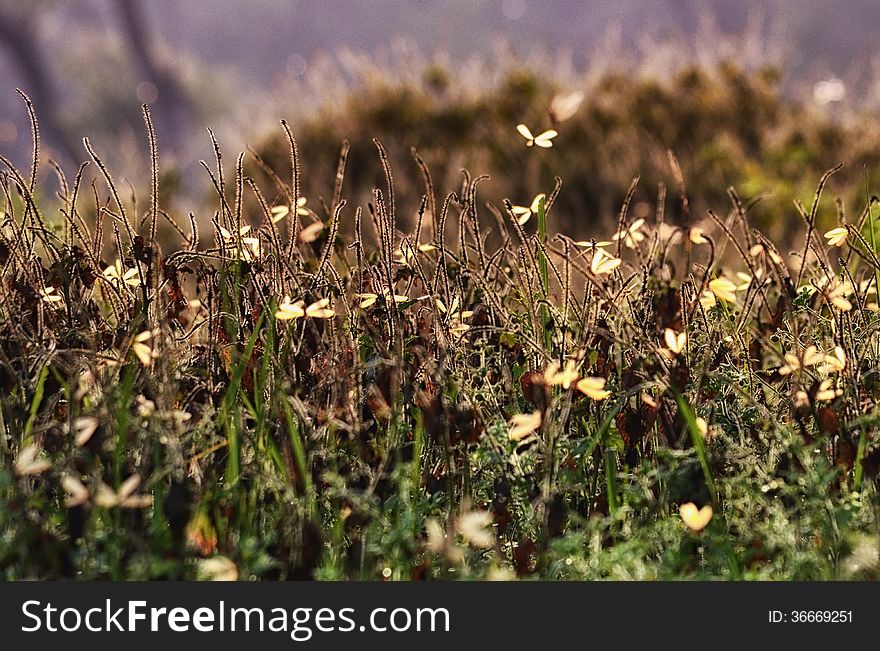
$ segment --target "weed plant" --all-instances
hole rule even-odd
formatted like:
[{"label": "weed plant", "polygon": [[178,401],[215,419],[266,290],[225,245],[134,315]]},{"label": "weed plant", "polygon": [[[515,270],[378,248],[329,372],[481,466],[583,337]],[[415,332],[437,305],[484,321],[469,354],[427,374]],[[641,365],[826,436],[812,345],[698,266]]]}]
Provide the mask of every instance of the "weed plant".
[{"label": "weed plant", "polygon": [[[281,163],[242,154],[228,167],[215,140],[216,161],[203,165],[215,195],[203,214],[185,217],[163,209],[156,135],[144,106],[152,183],[145,204],[119,184],[86,139],[88,158],[71,181],[56,167],[60,210],[54,218],[37,187],[40,157],[37,122],[30,103],[35,139],[33,166],[22,172],[2,157],[3,218],[0,256],[0,575],[6,579],[58,578],[455,579],[515,578],[584,579],[851,579],[880,577],[877,476],[880,465],[880,339],[877,297],[880,205],[868,195],[852,219],[839,202],[833,231],[817,227],[824,187],[836,168],[823,175],[810,205],[794,203],[801,220],[796,257],[785,255],[749,220],[752,207],[732,189],[704,215],[693,214],[677,158],[667,153],[674,189],[631,182],[611,228],[577,240],[560,231],[563,182],[518,189],[518,197],[497,205],[480,198],[485,177],[462,172],[454,191],[439,192],[423,157],[393,158],[376,139],[374,161],[359,160],[356,175],[381,174],[365,206],[346,201],[349,145],[344,143],[323,202],[302,192],[300,153],[291,128],[281,122],[288,160]],[[419,171],[422,200],[405,201],[397,194],[391,164]],[[555,147],[529,146],[509,122],[516,157],[552,159]],[[657,192],[648,215],[630,215],[636,191]],[[537,134],[533,145],[563,143],[564,135]]]}]

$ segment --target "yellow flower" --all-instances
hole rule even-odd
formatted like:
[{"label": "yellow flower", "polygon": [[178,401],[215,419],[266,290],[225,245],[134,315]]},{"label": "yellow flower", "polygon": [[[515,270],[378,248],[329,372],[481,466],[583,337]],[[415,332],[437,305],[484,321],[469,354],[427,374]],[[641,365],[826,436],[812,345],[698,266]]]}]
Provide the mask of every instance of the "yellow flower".
[{"label": "yellow flower", "polygon": [[62,476],[60,483],[62,487],[68,495],[65,501],[65,506],[71,508],[85,504],[88,501],[90,494],[88,490],[85,486],[78,478],[66,474]]},{"label": "yellow flower", "polygon": [[459,335],[470,330],[471,325],[458,321],[450,323],[449,327],[451,334]]},{"label": "yellow flower", "polygon": [[52,464],[46,459],[40,456],[41,449],[36,444],[30,444],[19,451],[14,464],[14,468],[17,475],[22,476],[28,476],[42,474],[51,468]]},{"label": "yellow flower", "polygon": [[63,297],[59,294],[57,292],[56,288],[52,286],[47,286],[40,290],[41,300],[48,303],[54,303],[62,301]]},{"label": "yellow flower", "polygon": [[842,347],[836,345],[834,355],[826,355],[824,358],[824,363],[821,370],[825,373],[831,374],[829,373],[841,372],[846,368],[846,357],[845,352]]},{"label": "yellow flower", "polygon": [[243,249],[242,256],[246,261],[252,261],[258,259],[261,255],[262,250],[260,240],[257,238],[243,238],[242,243],[250,248]]},{"label": "yellow flower", "polygon": [[217,582],[228,582],[237,581],[239,577],[239,571],[237,565],[230,559],[224,556],[218,555],[208,558],[200,559],[197,563],[197,577],[201,580]]},{"label": "yellow flower", "polygon": [[414,256],[412,252],[409,248],[404,249],[398,248],[393,253],[393,262],[403,266],[409,266],[412,261],[414,261]]},{"label": "yellow flower", "polygon": [[142,395],[138,395],[135,402],[136,402],[138,414],[143,418],[148,418],[157,412],[155,402],[146,398]]},{"label": "yellow flower", "polygon": [[427,535],[426,548],[433,553],[441,553],[445,551],[447,547],[447,535],[438,521],[433,518],[428,518],[425,522],[426,533]]},{"label": "yellow flower", "polygon": [[541,412],[537,410],[529,414],[516,414],[511,417],[509,425],[508,438],[514,441],[520,441],[533,433],[540,427],[542,419]]},{"label": "yellow flower", "polygon": [[842,394],[842,391],[836,390],[833,386],[833,380],[829,379],[825,379],[820,383],[815,397],[816,401],[829,401]]},{"label": "yellow flower", "polygon": [[454,296],[451,306],[447,308],[440,298],[436,299],[436,303],[439,310],[443,313],[447,313],[453,316],[460,313],[460,318],[466,318],[473,315],[472,311],[459,312],[460,303],[459,296]]},{"label": "yellow flower", "polygon": [[276,311],[275,316],[277,320],[292,320],[305,317],[312,318],[326,319],[334,317],[336,314],[333,308],[329,306],[330,298],[324,298],[317,301],[306,307],[302,299],[292,302],[289,296],[285,296]]},{"label": "yellow flower", "polygon": [[697,245],[701,244],[705,244],[709,241],[706,237],[702,228],[696,227],[692,227],[689,232],[689,238],[692,243]]},{"label": "yellow flower", "polygon": [[876,298],[877,288],[874,278],[871,278],[860,283],[859,288],[859,294],[865,296],[866,303],[865,304],[865,309],[874,312],[880,311],[876,299],[872,301],[867,298],[873,294]]},{"label": "yellow flower", "polygon": [[532,213],[529,207],[522,206],[518,205],[513,205],[512,210],[513,214],[516,216],[516,220],[519,225],[523,225],[528,222],[531,217]]},{"label": "yellow flower", "polygon": [[853,293],[854,289],[848,279],[841,282],[834,276],[828,275],[819,281],[799,288],[799,291],[806,289],[810,294],[816,293],[817,287],[833,307],[841,311],[846,312],[852,310],[852,304],[847,298]]},{"label": "yellow flower", "polygon": [[526,145],[530,147],[535,146],[546,148],[553,147],[552,139],[556,137],[559,133],[555,130],[547,130],[536,136],[532,134],[531,130],[524,124],[518,124],[516,128],[519,133],[526,139]]},{"label": "yellow flower", "polygon": [[[753,280],[752,276],[746,273],[742,272],[736,272],[736,275],[740,282],[740,284],[736,286],[736,291],[747,291],[751,285]],[[761,276],[758,274],[758,278]]]},{"label": "yellow flower", "polygon": [[[367,293],[354,294],[356,297],[362,299],[359,305],[360,309],[365,309],[376,303],[380,296],[384,298],[386,302],[389,300],[389,293],[387,289],[383,289],[383,294]],[[395,294],[393,297],[394,303],[403,303],[411,300],[408,296]],[[421,300],[426,297],[419,297],[412,300]]]},{"label": "yellow flower", "polygon": [[[818,387],[815,396],[815,402],[830,401],[836,397],[842,395],[842,391],[834,388],[832,379],[826,379],[821,382]],[[810,400],[807,391],[799,390],[794,397],[794,403],[796,407],[805,407],[809,406]]]},{"label": "yellow flower", "polygon": [[827,360],[827,356],[823,353],[814,345],[810,345],[804,351],[802,359],[792,353],[788,353],[784,355],[785,364],[779,370],[780,375],[787,375],[792,373],[800,368],[804,368],[818,364]]},{"label": "yellow flower", "polygon": [[94,417],[79,417],[74,422],[74,429],[76,433],[74,442],[77,447],[82,447],[92,438],[99,425],[98,419]]},{"label": "yellow flower", "polygon": [[330,298],[323,298],[309,305],[305,310],[305,316],[311,318],[326,319],[334,317],[336,314],[333,308],[329,306],[330,302]]},{"label": "yellow flower", "polygon": [[645,239],[645,235],[640,231],[645,222],[644,218],[639,218],[624,230],[617,233],[612,238],[614,241],[623,240],[624,245],[630,248],[636,248],[637,244],[641,242]]},{"label": "yellow flower", "polygon": [[701,294],[700,298],[700,302],[704,310],[709,310],[717,304],[715,296],[712,292],[708,290],[704,290]]},{"label": "yellow flower", "polygon": [[294,302],[291,302],[290,296],[285,296],[275,312],[275,318],[279,320],[290,320],[305,317],[305,312],[304,303],[301,299]]},{"label": "yellow flower", "polygon": [[711,280],[708,286],[710,291],[719,299],[729,303],[736,303],[736,285],[728,279],[722,276]]},{"label": "yellow flower", "polygon": [[113,489],[102,482],[99,486],[94,497],[94,504],[100,507],[107,508],[121,507],[124,508],[142,508],[149,507],[152,503],[152,497],[148,495],[134,495],[135,491],[140,484],[141,478],[138,474],[134,474],[121,483],[118,491],[114,491]]},{"label": "yellow flower", "polygon": [[512,211],[517,217],[517,221],[519,225],[523,225],[528,222],[532,215],[538,213],[541,201],[544,201],[546,195],[541,193],[536,195],[529,207],[516,205],[512,207]]},{"label": "yellow flower", "polygon": [[609,246],[612,243],[609,241],[600,241],[596,242],[591,240],[581,240],[571,242],[576,246],[583,248],[592,249],[596,249]]},{"label": "yellow flower", "polygon": [[[230,242],[234,241],[236,238],[236,236],[225,228],[220,226],[220,233],[223,239]],[[239,230],[238,236],[243,237],[249,233],[251,229],[251,225],[243,225]]]},{"label": "yellow flower", "polygon": [[149,366],[154,358],[154,350],[146,343],[153,337],[152,332],[148,331],[143,331],[134,337],[131,347],[132,350],[139,360],[144,366]]},{"label": "yellow flower", "polygon": [[[286,217],[291,211],[291,207],[287,205],[279,205],[281,206],[276,206],[271,209],[272,219],[272,223],[277,223]],[[296,214],[300,216],[307,216],[313,213],[305,206],[307,201],[306,197],[298,197],[296,204]]]},{"label": "yellow flower", "polygon": [[232,248],[237,257],[247,261],[251,261],[259,257],[261,252],[261,247],[259,239],[255,237],[245,237],[251,230],[250,225],[244,225],[239,230],[238,237],[223,227],[220,227],[220,233],[223,240],[228,247]]},{"label": "yellow flower", "polygon": [[803,359],[803,365],[806,367],[812,366],[825,360],[825,355],[818,350],[816,346],[810,345],[805,349]]},{"label": "yellow flower", "polygon": [[576,365],[574,360],[567,360],[564,370],[560,370],[559,364],[554,362],[549,365],[545,371],[544,377],[547,384],[555,386],[561,385],[565,390],[569,389],[574,382],[578,379],[578,374],[575,369]]},{"label": "yellow flower", "polygon": [[828,231],[823,236],[827,239],[829,245],[832,246],[842,247],[844,243],[845,243],[849,233],[848,229],[844,227],[839,227]]},{"label": "yellow flower", "polygon": [[[455,296],[449,309],[440,298],[435,299],[436,306],[441,313],[447,315],[446,324],[452,334],[461,334],[470,329],[470,326],[462,321],[473,315],[473,311],[469,310],[461,311],[459,297]],[[420,297],[419,300],[426,297]]]},{"label": "yellow flower", "polygon": [[784,376],[792,373],[800,368],[801,364],[799,358],[793,354],[789,353],[784,355],[785,364],[779,370],[780,375]]},{"label": "yellow flower", "polygon": [[694,503],[690,502],[680,506],[680,516],[688,528],[695,532],[703,530],[709,523],[713,516],[713,510],[710,504],[698,509]]},{"label": "yellow flower", "polygon": [[468,511],[460,515],[457,521],[457,528],[463,539],[471,545],[480,548],[491,548],[494,544],[494,534],[491,527],[493,521],[491,512],[481,510],[479,511]]},{"label": "yellow flower", "polygon": [[828,299],[834,307],[843,312],[849,312],[852,308],[852,304],[847,298],[852,292],[852,288],[848,282],[841,282],[834,285],[830,291],[826,294]]},{"label": "yellow flower", "polygon": [[591,269],[594,274],[599,275],[608,274],[620,266],[623,261],[619,258],[615,257],[608,253],[604,249],[596,248],[591,264]]},{"label": "yellow flower", "polygon": [[324,224],[317,220],[316,222],[305,227],[299,232],[299,239],[305,243],[310,243],[316,241],[324,228]]},{"label": "yellow flower", "polygon": [[664,332],[664,340],[669,351],[676,355],[680,354],[685,347],[687,340],[687,335],[685,332],[677,333],[671,328],[666,328]]},{"label": "yellow flower", "polygon": [[[362,300],[359,305],[360,308],[365,309],[375,304],[379,297],[379,294],[371,293],[362,293],[354,295]],[[394,295],[395,302],[398,298],[405,300],[405,296]]]},{"label": "yellow flower", "polygon": [[133,268],[125,269],[121,260],[117,259],[115,263],[105,268],[102,275],[104,279],[117,286],[121,285],[136,286],[140,285],[139,273],[137,268]]},{"label": "yellow flower", "polygon": [[582,91],[575,91],[564,94],[558,94],[553,97],[549,109],[550,118],[556,122],[562,122],[574,116],[586,96]]},{"label": "yellow flower", "polygon": [[756,257],[762,253],[766,251],[770,259],[776,264],[780,264],[782,260],[775,252],[770,249],[765,249],[764,245],[760,243],[756,243],[749,249],[749,253],[752,257]]},{"label": "yellow flower", "polygon": [[[407,245],[394,251],[394,262],[406,266],[411,266],[415,259],[415,255],[411,246]],[[421,252],[427,252],[437,249],[434,245],[426,243],[418,245],[417,250]]]},{"label": "yellow flower", "polygon": [[610,392],[604,389],[606,382],[605,378],[595,377],[585,377],[578,381],[576,385],[577,389],[593,400],[600,401],[605,399],[610,396]]}]

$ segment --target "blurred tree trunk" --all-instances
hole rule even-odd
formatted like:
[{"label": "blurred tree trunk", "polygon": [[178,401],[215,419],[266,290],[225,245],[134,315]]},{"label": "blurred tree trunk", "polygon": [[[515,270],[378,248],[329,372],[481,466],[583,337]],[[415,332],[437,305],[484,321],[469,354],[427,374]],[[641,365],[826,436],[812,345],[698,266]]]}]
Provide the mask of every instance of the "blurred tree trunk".
[{"label": "blurred tree trunk", "polygon": [[0,7],[0,45],[6,48],[12,59],[22,72],[26,80],[22,90],[33,100],[39,121],[42,135],[50,146],[59,153],[62,163],[77,164],[81,158],[79,151],[58,119],[58,101],[56,91],[38,42],[36,30],[37,13],[33,12],[12,13]]},{"label": "blurred tree trunk", "polygon": [[117,0],[116,4],[119,12],[124,39],[141,80],[153,84],[156,91],[156,100],[151,108],[159,135],[174,149],[183,142],[190,128],[193,109],[192,103],[174,72],[165,65],[157,58],[151,26],[144,14],[142,0]]}]

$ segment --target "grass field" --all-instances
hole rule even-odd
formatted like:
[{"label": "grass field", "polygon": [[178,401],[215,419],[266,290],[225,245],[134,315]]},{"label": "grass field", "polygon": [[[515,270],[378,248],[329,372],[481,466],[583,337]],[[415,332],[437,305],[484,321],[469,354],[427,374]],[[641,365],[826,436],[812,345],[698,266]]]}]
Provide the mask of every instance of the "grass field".
[{"label": "grass field", "polygon": [[[251,153],[232,165],[220,156],[203,171],[214,193],[198,216],[167,211],[150,113],[144,108],[152,172],[146,199],[115,178],[88,142],[89,165],[48,192],[37,181],[48,169],[35,146],[34,167],[19,171],[3,157],[0,258],[0,576],[6,579],[56,578],[427,579],[857,579],[880,578],[880,506],[876,484],[880,461],[880,314],[880,204],[856,185],[845,188],[856,212],[822,191],[837,170],[798,181],[818,188],[810,202],[785,205],[790,224],[779,247],[749,221],[754,205],[719,177],[711,210],[691,210],[685,176],[671,151],[666,158],[671,186],[633,181],[614,223],[568,237],[559,225],[578,223],[577,215],[564,214],[566,167],[551,158],[566,142],[535,118],[528,134],[511,119],[505,128],[508,157],[554,167],[557,183],[519,187],[514,201],[487,202],[480,192],[486,178],[462,173],[455,188],[435,187],[429,165],[418,156],[397,161],[376,139],[374,159],[348,166],[346,144],[320,198],[301,189],[308,164],[286,122],[279,131],[290,159],[270,164]],[[346,200],[350,176],[381,179],[363,206]],[[418,169],[421,189],[396,195],[392,169]],[[631,210],[637,191],[655,197],[637,217]]]}]

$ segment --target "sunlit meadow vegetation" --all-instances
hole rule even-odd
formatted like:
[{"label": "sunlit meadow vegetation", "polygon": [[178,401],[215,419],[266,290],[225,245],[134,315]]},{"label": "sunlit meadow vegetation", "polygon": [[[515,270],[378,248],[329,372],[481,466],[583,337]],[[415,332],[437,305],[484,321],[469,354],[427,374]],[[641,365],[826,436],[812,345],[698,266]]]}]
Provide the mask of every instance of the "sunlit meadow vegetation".
[{"label": "sunlit meadow vegetation", "polygon": [[45,190],[50,168],[35,151],[33,168],[18,170],[3,157],[0,247],[0,577],[12,578],[472,579],[499,578],[598,579],[863,579],[880,577],[877,477],[880,466],[880,341],[877,284],[880,273],[880,210],[869,179],[876,172],[875,121],[845,125],[779,99],[770,70],[754,77],[729,67],[691,71],[666,84],[608,77],[588,96],[566,92],[523,72],[468,104],[450,100],[451,80],[441,68],[427,71],[423,87],[374,88],[294,132],[289,125],[247,155],[215,159],[201,171],[211,191],[199,214],[177,214],[161,168],[149,111],[145,108],[145,156],[153,170],[139,197],[86,141],[87,166]]},{"label": "sunlit meadow vegetation", "polygon": [[[724,212],[729,204],[727,189],[732,185],[749,205],[750,220],[782,245],[791,245],[792,226],[798,219],[793,200],[809,205],[820,177],[837,164],[847,164],[831,181],[834,193],[850,214],[859,214],[866,202],[866,172],[875,177],[880,164],[880,124],[875,113],[864,110],[843,119],[843,108],[797,100],[783,93],[779,70],[769,66],[746,69],[730,63],[694,68],[680,63],[661,75],[655,68],[639,73],[605,72],[586,79],[547,75],[502,60],[498,64],[502,72],[467,75],[439,64],[428,64],[421,76],[410,74],[403,82],[375,67],[367,67],[357,92],[311,111],[304,111],[295,133],[306,162],[301,180],[303,193],[312,200],[329,193],[328,182],[335,172],[341,141],[351,141],[345,194],[360,205],[369,201],[373,187],[382,181],[371,139],[379,138],[395,163],[395,189],[401,200],[417,205],[424,191],[422,175],[411,159],[412,146],[429,166],[438,192],[461,187],[460,168],[491,176],[482,193],[498,204],[507,197],[515,204],[527,204],[536,193],[553,187],[555,176],[563,176],[566,188],[559,196],[553,229],[588,238],[599,225],[612,229],[634,176],[641,176],[631,207],[633,218],[646,217],[655,201],[658,183],[674,184],[667,153],[673,150],[684,173],[690,206],[701,218],[709,208]],[[538,131],[554,127],[562,134],[554,150],[523,155],[521,138],[511,126],[522,122]],[[251,143],[259,157],[275,170],[288,165],[288,147],[284,134],[272,132],[265,140]],[[251,157],[244,166],[267,193],[276,189]],[[818,213],[819,226],[826,230],[837,224],[834,208]],[[673,200],[666,208],[670,221],[679,224],[684,217],[681,205]],[[411,222],[412,209],[400,218]],[[320,97],[321,89],[304,88]],[[571,92],[574,83],[585,92]]]}]

